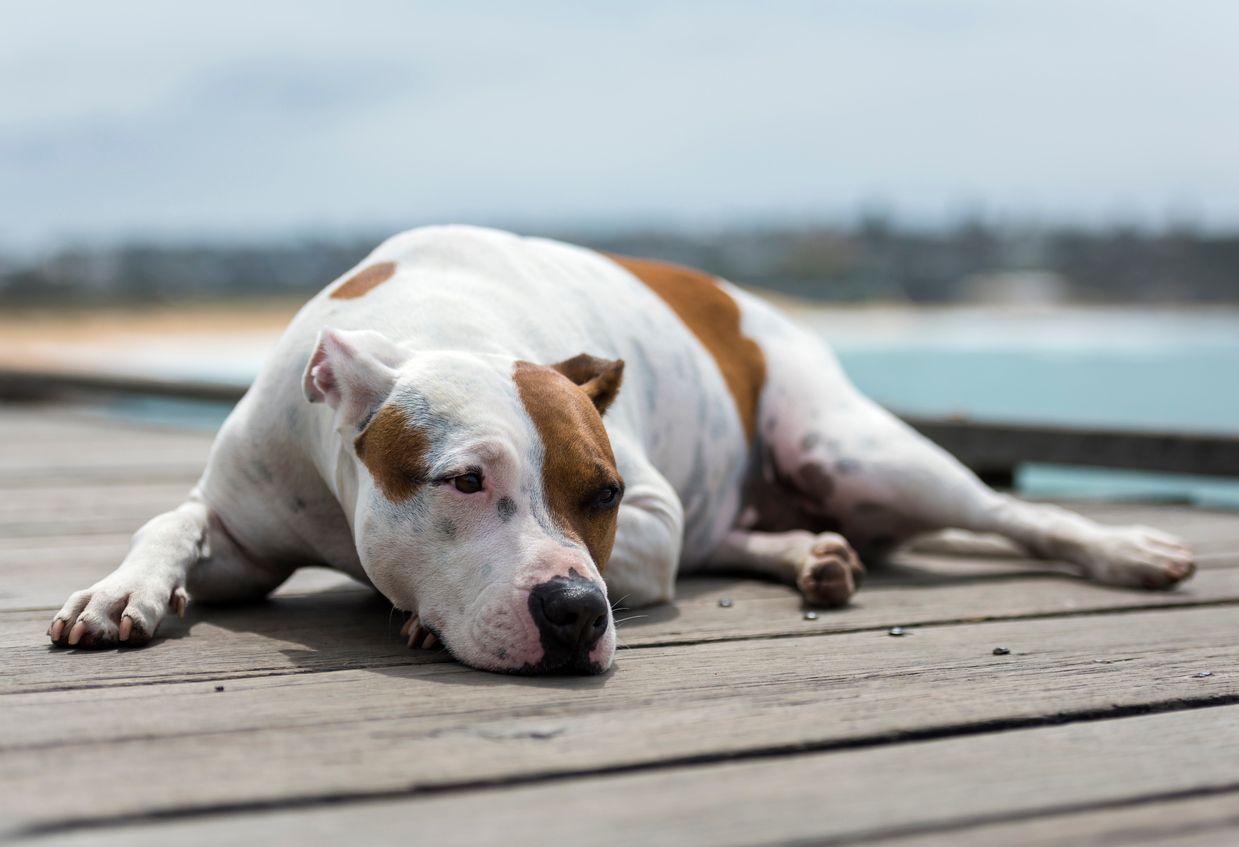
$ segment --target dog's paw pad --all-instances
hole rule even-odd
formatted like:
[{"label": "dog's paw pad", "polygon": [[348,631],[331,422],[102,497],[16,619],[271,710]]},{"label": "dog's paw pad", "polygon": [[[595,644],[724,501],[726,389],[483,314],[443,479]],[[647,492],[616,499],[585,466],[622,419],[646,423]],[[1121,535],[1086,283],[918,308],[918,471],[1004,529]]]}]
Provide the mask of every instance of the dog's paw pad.
[{"label": "dog's paw pad", "polygon": [[834,534],[825,534],[818,537],[799,566],[797,586],[808,603],[819,606],[834,607],[846,605],[857,588],[863,569],[854,551],[842,537]]}]

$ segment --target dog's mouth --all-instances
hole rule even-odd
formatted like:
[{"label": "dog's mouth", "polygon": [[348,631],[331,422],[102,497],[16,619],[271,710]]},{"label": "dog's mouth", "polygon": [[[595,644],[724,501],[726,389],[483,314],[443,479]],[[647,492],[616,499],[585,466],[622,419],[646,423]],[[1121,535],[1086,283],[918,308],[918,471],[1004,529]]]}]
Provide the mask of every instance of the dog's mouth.
[{"label": "dog's mouth", "polygon": [[507,673],[524,676],[587,676],[603,674],[606,670],[603,665],[586,657],[577,657],[563,661],[550,657],[544,657],[543,661],[504,671]]},{"label": "dog's mouth", "polygon": [[[516,667],[484,668],[479,669],[504,674],[522,676],[590,676],[605,673],[608,668],[584,655],[569,655],[565,652],[554,652],[546,655],[539,662]],[[433,650],[446,655],[460,664],[469,667],[478,667],[454,654],[449,644],[438,630],[432,627],[422,627],[427,634],[420,648]],[[430,639],[430,647],[424,643]]]},{"label": "dog's mouth", "polygon": [[[539,661],[516,666],[496,666],[488,662],[474,663],[456,653],[443,635],[441,629],[423,622],[417,615],[412,615],[400,632],[407,637],[409,649],[431,651],[451,659],[464,666],[495,673],[522,676],[591,676],[606,673],[610,663],[603,664],[591,657],[596,642],[590,642],[588,649],[567,646],[546,638],[542,638],[543,655]],[[499,657],[505,657],[505,651],[499,651]]]}]

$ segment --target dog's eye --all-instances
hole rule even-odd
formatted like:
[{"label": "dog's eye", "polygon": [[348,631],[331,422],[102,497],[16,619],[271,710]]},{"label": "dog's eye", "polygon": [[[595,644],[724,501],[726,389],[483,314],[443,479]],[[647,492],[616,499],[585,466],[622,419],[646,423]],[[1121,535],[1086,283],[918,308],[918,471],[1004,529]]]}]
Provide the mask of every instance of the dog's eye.
[{"label": "dog's eye", "polygon": [[483,484],[482,478],[480,474],[474,472],[470,472],[453,478],[453,482],[456,489],[461,492],[468,494],[475,493],[482,490]]},{"label": "dog's eye", "polygon": [[620,486],[612,483],[602,488],[596,496],[594,502],[594,506],[601,509],[608,509],[618,504],[622,494]]}]

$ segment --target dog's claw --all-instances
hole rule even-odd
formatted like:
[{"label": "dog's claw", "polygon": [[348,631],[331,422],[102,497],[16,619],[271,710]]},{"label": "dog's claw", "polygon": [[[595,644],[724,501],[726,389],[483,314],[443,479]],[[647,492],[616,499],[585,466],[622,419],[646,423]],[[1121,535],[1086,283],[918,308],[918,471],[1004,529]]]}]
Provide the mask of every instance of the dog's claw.
[{"label": "dog's claw", "polygon": [[186,609],[189,601],[188,595],[184,588],[177,588],[173,593],[171,604],[179,618],[184,618]]},{"label": "dog's claw", "polygon": [[407,636],[408,647],[412,649],[430,649],[438,645],[438,639],[430,630],[421,625],[419,617],[415,615],[404,624],[401,630],[401,634]]},{"label": "dog's claw", "polygon": [[86,624],[79,620],[70,631],[67,642],[69,646],[76,646],[81,640],[87,629]]},{"label": "dog's claw", "polygon": [[190,597],[183,587],[168,588],[161,585],[151,586],[140,580],[114,574],[86,590],[75,592],[53,618],[48,634],[54,645],[82,648],[103,648],[121,643],[127,646],[141,646],[149,643],[162,618],[171,611],[183,617]]}]

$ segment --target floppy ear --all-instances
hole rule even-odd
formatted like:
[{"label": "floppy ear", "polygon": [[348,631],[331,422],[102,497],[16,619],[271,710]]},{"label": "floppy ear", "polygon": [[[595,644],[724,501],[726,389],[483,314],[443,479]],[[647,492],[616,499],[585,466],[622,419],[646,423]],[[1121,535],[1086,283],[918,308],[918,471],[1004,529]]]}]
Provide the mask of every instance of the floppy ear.
[{"label": "floppy ear", "polygon": [[391,393],[398,375],[395,369],[405,358],[405,353],[383,335],[370,331],[343,331],[325,328],[320,333],[303,376],[303,392],[310,403],[324,402],[337,411],[342,421],[349,425],[356,425],[368,418],[377,406]]},{"label": "floppy ear", "polygon": [[550,365],[584,390],[593,402],[600,415],[604,414],[617,395],[622,382],[624,366],[623,359],[611,360],[595,357],[584,352],[569,359]]}]

